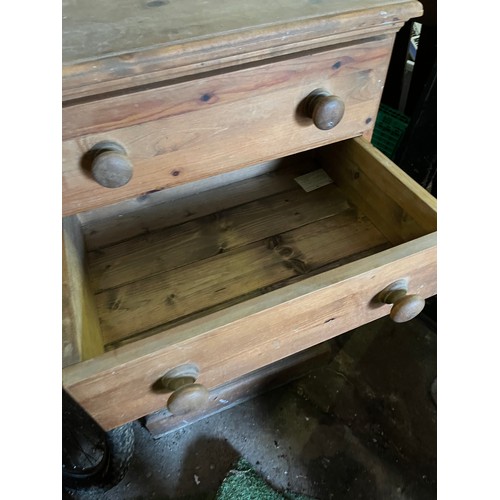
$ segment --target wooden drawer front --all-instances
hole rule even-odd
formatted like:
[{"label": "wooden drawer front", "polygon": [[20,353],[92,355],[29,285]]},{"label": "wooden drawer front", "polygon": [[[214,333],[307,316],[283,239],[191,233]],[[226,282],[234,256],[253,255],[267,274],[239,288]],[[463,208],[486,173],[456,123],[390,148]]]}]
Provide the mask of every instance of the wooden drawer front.
[{"label": "wooden drawer front", "polygon": [[[331,233],[323,234],[322,229],[293,238],[287,233],[281,233],[288,244],[278,249],[282,258],[297,257],[276,265],[292,275],[278,273],[275,284],[256,289],[254,294],[245,289],[246,282],[238,279],[241,266],[230,267],[223,264],[241,253],[241,247],[225,248],[224,252],[202,260],[204,272],[200,276],[206,281],[176,295],[169,304],[172,282],[179,287],[187,273],[198,270],[198,262],[185,264],[180,275],[151,268],[153,286],[146,292],[150,278],[136,277],[138,291],[134,293],[125,254],[115,254],[110,262],[117,261],[117,274],[125,279],[123,285],[112,282],[108,291],[99,289],[101,282],[91,275],[90,282],[95,282],[97,310],[109,352],[65,368],[63,372],[63,384],[73,397],[83,405],[105,429],[109,429],[162,408],[170,395],[156,389],[158,382],[166,372],[180,365],[195,363],[201,372],[197,381],[210,390],[278,360],[390,313],[391,306],[377,301],[378,293],[392,283],[406,278],[409,292],[425,298],[436,294],[436,200],[363,139],[355,139],[323,148],[317,154],[314,165],[319,161],[355,208],[349,207],[338,213],[339,204],[334,202],[334,216],[319,211],[314,221],[306,220],[298,212],[300,229],[332,226]],[[213,286],[224,288],[224,302],[209,310],[194,310],[186,321],[187,305],[201,306],[195,294],[205,286],[210,272],[214,273]],[[160,314],[166,324],[141,324],[145,331],[135,336],[134,318],[141,314],[146,322]],[[279,240],[278,236],[263,238],[263,264],[276,251],[266,243]],[[258,213],[252,205],[246,221],[255,223]],[[136,247],[142,240],[131,240],[132,261],[137,258]],[[171,321],[170,310],[177,310],[182,322]],[[317,191],[325,196],[333,196],[329,186]],[[124,339],[120,347],[111,346],[119,334]],[[188,243],[192,242],[192,233],[210,235],[206,232],[186,232]],[[149,248],[154,242],[148,236],[141,248]],[[319,252],[309,249],[314,242],[324,249]],[[235,227],[224,219],[225,227],[234,233]],[[332,255],[330,263],[321,260],[324,253]],[[154,292],[164,303],[147,298]],[[254,256],[254,242],[245,247]],[[201,297],[213,298],[209,288]],[[226,285],[228,272],[232,281],[232,288]],[[273,268],[266,267],[263,273],[266,278]],[[121,321],[120,328],[115,329],[113,321]],[[315,207],[319,205],[315,194],[312,198]],[[148,313],[134,307],[150,308]],[[288,189],[285,201],[292,200]],[[358,255],[341,253],[346,249]],[[303,209],[295,203],[295,212]],[[101,300],[110,292],[110,300]],[[244,223],[244,233],[250,228]]]},{"label": "wooden drawer front", "polygon": [[[323,51],[221,74],[214,74],[198,79],[91,102],[71,103],[63,109],[63,213],[68,215],[113,203],[166,187],[184,183],[362,134],[373,127],[392,47],[393,35],[386,35],[350,46]],[[89,150],[100,141],[113,141],[123,146],[133,166],[133,176],[125,186],[112,189],[100,186],[90,175]],[[345,113],[339,124],[329,131],[319,130],[304,113],[301,104],[312,91],[321,87],[342,99],[345,105]]]},{"label": "wooden drawer front", "polygon": [[147,340],[126,346],[108,355],[66,369],[63,378],[65,387],[94,417],[104,428],[109,429],[153,412],[165,406],[169,394],[156,393],[153,388],[159,379],[171,368],[188,363],[194,363],[201,369],[198,382],[211,389],[254,370],[388,314],[389,305],[374,305],[373,300],[379,291],[391,283],[403,277],[408,278],[411,292],[428,298],[436,293],[436,262],[435,239],[433,235],[414,243],[402,245],[395,256],[391,250],[366,259],[363,263],[364,272],[360,272],[359,263],[352,264],[292,287],[286,298],[280,293],[272,293],[263,298],[249,301],[244,308],[236,307],[170,331],[168,335],[161,335],[153,341]]}]

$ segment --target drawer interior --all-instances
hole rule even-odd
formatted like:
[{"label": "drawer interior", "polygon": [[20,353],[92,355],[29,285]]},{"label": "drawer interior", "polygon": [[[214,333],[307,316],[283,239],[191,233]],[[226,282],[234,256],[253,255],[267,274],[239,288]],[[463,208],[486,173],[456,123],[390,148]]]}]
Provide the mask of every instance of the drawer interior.
[{"label": "drawer interior", "polygon": [[64,219],[65,269],[63,284],[66,288],[64,309],[65,341],[65,364],[71,364],[236,304],[430,233],[436,230],[435,200],[363,139],[358,138],[211,179],[145,195],[125,202]]}]

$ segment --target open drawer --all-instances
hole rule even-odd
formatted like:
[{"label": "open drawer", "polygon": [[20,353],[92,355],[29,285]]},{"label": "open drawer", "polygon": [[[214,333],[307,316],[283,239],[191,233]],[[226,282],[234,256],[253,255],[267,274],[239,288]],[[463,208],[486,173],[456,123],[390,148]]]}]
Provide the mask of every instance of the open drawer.
[{"label": "open drawer", "polygon": [[[241,171],[235,181],[235,173],[175,188],[64,219],[64,301],[63,386],[107,430],[163,408],[173,398],[189,400],[252,371],[390,313],[398,320],[412,318],[426,297],[436,294],[436,200],[363,138],[356,138]],[[167,372],[196,381],[193,393],[177,394],[184,389],[160,382]],[[397,284],[389,293],[380,293],[392,284]]]}]

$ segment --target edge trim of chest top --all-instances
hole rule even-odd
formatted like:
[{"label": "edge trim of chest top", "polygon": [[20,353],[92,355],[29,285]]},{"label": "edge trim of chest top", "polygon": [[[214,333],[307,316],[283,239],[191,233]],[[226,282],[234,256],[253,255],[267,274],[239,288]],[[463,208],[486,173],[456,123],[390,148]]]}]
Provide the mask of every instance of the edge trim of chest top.
[{"label": "edge trim of chest top", "polygon": [[[84,45],[85,40],[77,40],[70,27],[76,23],[98,24],[95,20],[96,14],[89,5],[78,10],[75,3],[63,5],[63,47],[62,94],[63,102],[150,85],[207,71],[216,70],[307,50],[331,46],[382,34],[397,32],[407,20],[423,15],[423,8],[419,1],[396,2],[372,0],[373,7],[356,10],[357,2],[331,2],[313,11],[311,7],[301,6],[289,14],[284,22],[254,21],[253,25],[235,25],[234,30],[214,32],[191,37],[179,38],[169,41],[168,37],[155,39],[141,48],[116,50],[101,48],[101,53],[86,57],[82,54],[71,54],[71,46]],[[130,24],[130,19],[121,19],[113,24],[100,21],[105,28],[127,35],[125,23]],[[120,47],[120,38],[115,41]],[[102,47],[110,43],[106,40]]]}]

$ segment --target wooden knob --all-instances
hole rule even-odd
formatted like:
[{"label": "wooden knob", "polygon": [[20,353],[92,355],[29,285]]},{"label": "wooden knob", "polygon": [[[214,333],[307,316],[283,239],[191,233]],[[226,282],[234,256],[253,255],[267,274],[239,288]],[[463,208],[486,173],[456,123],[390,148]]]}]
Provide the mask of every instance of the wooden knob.
[{"label": "wooden knob", "polygon": [[407,295],[407,280],[400,280],[385,288],[378,296],[379,301],[388,304],[394,304],[390,312],[390,316],[393,321],[399,323],[406,322],[416,317],[423,309],[425,305],[425,300],[417,294]]},{"label": "wooden knob", "polygon": [[193,411],[203,409],[209,401],[209,392],[203,385],[194,383],[192,384],[187,384],[173,392],[170,396],[167,403],[167,409],[174,415],[183,415]]},{"label": "wooden knob", "polygon": [[344,103],[339,97],[335,96],[323,89],[316,89],[307,96],[306,101],[306,111],[308,115],[313,121],[316,127],[321,130],[329,130],[335,127],[341,120],[345,111],[345,107]]},{"label": "wooden knob", "polygon": [[99,143],[92,148],[93,158],[91,169],[93,178],[102,186],[108,188],[117,188],[123,186],[129,182],[133,173],[133,167],[124,148],[120,145],[116,143],[107,141]]},{"label": "wooden knob", "polygon": [[161,383],[164,388],[168,390],[174,391],[188,384],[191,384],[195,382],[199,375],[199,369],[196,365],[192,363],[182,365],[178,366],[168,371],[161,379]]},{"label": "wooden knob", "polygon": [[174,415],[183,415],[192,411],[203,409],[209,401],[209,391],[201,384],[194,383],[199,375],[199,371],[198,366],[191,364],[182,365],[175,368],[166,373],[161,379],[162,386],[166,389],[173,391],[167,402],[167,409]]}]

